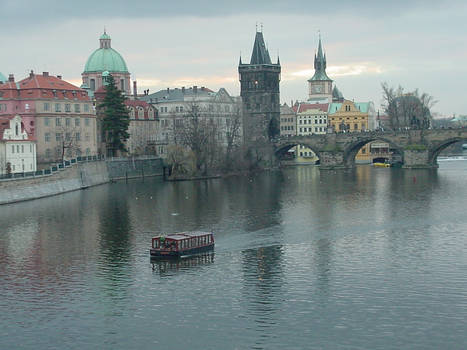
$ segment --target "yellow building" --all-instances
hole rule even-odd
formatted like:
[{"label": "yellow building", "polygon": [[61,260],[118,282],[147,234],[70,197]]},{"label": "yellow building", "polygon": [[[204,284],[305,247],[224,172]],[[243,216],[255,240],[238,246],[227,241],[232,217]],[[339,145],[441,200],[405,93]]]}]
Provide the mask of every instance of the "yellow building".
[{"label": "yellow building", "polygon": [[[372,102],[354,102],[349,100],[345,100],[341,103],[332,103],[329,105],[328,116],[328,127],[335,132],[366,132],[375,128],[375,110]],[[370,150],[370,144],[367,144],[361,148],[356,157],[356,163],[371,163]]]}]

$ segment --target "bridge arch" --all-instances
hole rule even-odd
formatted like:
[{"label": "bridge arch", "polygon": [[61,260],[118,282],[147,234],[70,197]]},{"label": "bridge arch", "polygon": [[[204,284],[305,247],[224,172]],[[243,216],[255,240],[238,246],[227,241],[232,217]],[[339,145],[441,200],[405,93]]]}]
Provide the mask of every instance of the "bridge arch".
[{"label": "bridge arch", "polygon": [[446,148],[457,142],[462,141],[467,141],[467,138],[459,137],[455,137],[453,138],[447,139],[440,142],[432,147],[431,148],[429,152],[428,159],[430,165],[436,166],[437,164],[437,158],[440,153]]},{"label": "bridge arch", "polygon": [[299,142],[295,141],[293,142],[289,142],[281,145],[275,150],[275,154],[278,159],[279,159],[292,148],[300,145],[308,148],[312,150],[316,155],[319,159],[321,159],[321,155],[319,150],[313,145],[307,142]]},{"label": "bridge arch", "polygon": [[402,148],[391,140],[387,138],[374,135],[369,136],[364,138],[360,138],[356,141],[349,144],[345,147],[344,152],[343,161],[346,167],[353,167],[355,163],[355,158],[358,152],[362,147],[371,142],[376,141],[380,141],[388,143],[390,145],[391,149],[395,149],[401,157],[401,161],[403,162],[404,153]]}]

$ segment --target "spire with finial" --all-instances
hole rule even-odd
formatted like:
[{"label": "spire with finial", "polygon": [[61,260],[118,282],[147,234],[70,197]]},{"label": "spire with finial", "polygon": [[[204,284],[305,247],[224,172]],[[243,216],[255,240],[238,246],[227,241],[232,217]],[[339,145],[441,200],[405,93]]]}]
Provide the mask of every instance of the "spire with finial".
[{"label": "spire with finial", "polygon": [[315,73],[313,77],[309,80],[332,80],[327,76],[326,71],[326,56],[323,52],[321,37],[321,33],[322,32],[318,31],[319,37],[318,50],[314,58],[314,65]]},{"label": "spire with finial", "polygon": [[[269,53],[265,44],[262,31],[260,33],[256,28],[256,33],[254,45],[252,54],[250,62],[250,64],[272,64],[270,58]],[[261,24],[261,28],[262,30],[262,26]]]}]

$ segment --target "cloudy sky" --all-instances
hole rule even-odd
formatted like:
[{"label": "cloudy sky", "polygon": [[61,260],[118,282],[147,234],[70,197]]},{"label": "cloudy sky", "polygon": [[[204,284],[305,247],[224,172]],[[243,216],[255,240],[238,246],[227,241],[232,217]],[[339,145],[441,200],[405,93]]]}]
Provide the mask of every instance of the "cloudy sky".
[{"label": "cloudy sky", "polygon": [[335,82],[346,98],[358,101],[373,101],[378,110],[381,103],[381,82],[394,86],[401,85],[407,90],[418,89],[431,95],[439,102],[432,109],[441,115],[467,114],[467,1],[431,1],[394,0],[383,3],[372,0],[349,1],[281,0],[240,0],[227,2],[206,0],[188,1],[121,1],[11,0],[0,0],[1,37],[0,72],[7,76],[12,72],[18,80],[24,78],[32,68],[36,72],[48,71],[52,74],[62,74],[64,79],[79,85],[86,60],[99,44],[98,39],[105,27],[112,40],[112,47],[122,54],[132,75],[138,82],[138,90],[148,89],[152,92],[165,88],[197,85],[217,89],[224,86],[232,95],[239,95],[237,67],[240,53],[244,63],[249,61],[254,40],[256,23],[263,23],[263,32],[272,60],[276,60],[279,53],[282,67],[281,100],[288,103],[292,100],[305,100],[307,96],[307,81],[313,74],[313,57],[316,51],[320,31],[327,56],[328,74]]}]

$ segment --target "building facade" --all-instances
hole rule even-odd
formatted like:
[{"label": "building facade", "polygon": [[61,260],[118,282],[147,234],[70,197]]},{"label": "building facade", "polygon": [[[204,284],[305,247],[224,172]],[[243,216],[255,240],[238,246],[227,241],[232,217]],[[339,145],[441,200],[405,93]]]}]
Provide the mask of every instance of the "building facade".
[{"label": "building facade", "polygon": [[159,127],[152,142],[156,150],[157,154],[163,157],[167,156],[168,146],[176,144],[176,131],[177,127],[183,126],[194,113],[204,120],[208,120],[214,124],[217,134],[216,138],[221,146],[226,146],[230,135],[234,134],[235,144],[240,144],[242,135],[242,124],[241,107],[240,98],[232,97],[224,88],[220,88],[217,92],[205,87],[194,86],[189,88],[182,87],[180,88],[161,90],[155,93],[142,96],[140,99],[148,103],[157,110],[158,122]]},{"label": "building facade", "polygon": [[252,55],[249,64],[243,64],[241,58],[239,64],[238,69],[240,82],[243,116],[243,127],[244,143],[247,148],[257,149],[267,144],[269,140],[279,135],[280,131],[280,94],[279,87],[281,68],[278,57],[276,65],[272,63],[269,54],[265,44],[262,32],[256,32]]},{"label": "building facade", "polygon": [[26,132],[36,140],[38,167],[78,156],[93,155],[97,154],[96,133],[96,117],[93,104],[86,91],[63,80],[61,76],[53,76],[46,72],[35,74],[31,71],[30,76],[16,83],[12,74],[6,83],[0,85],[0,117],[15,114],[21,115]]},{"label": "building facade", "polygon": [[[327,121],[328,103],[322,104],[299,103],[294,106],[294,110],[296,111],[297,129],[297,135],[302,136],[316,134],[325,134],[327,131]],[[296,162],[301,163],[315,163],[318,159],[317,155],[310,149],[299,144],[296,148]]]},{"label": "building facade", "polygon": [[105,31],[104,32],[99,39],[100,47],[91,54],[86,62],[82,77],[83,83],[82,88],[88,89],[92,92],[96,91],[104,85],[104,81],[102,78],[102,73],[106,72],[110,73],[113,77],[117,86],[125,95],[130,96],[131,92],[130,75],[124,59],[118,52],[111,47],[111,38]]},{"label": "building facade", "polygon": [[27,133],[20,115],[15,115],[10,117],[0,117],[0,175],[19,173],[33,172],[37,170],[36,153],[36,143],[32,136]]},{"label": "building facade", "polygon": [[[374,130],[376,126],[376,115],[373,103],[371,102],[354,102],[349,100],[345,100],[341,103],[333,103],[329,105],[328,116],[328,127],[335,132],[362,132]],[[370,152],[370,144],[367,144],[361,148],[356,157],[356,162],[361,163],[369,163],[372,159]]]},{"label": "building facade", "polygon": [[297,135],[297,131],[296,126],[297,125],[296,118],[296,114],[293,108],[288,106],[285,102],[284,104],[280,106],[280,136],[293,136]]}]

